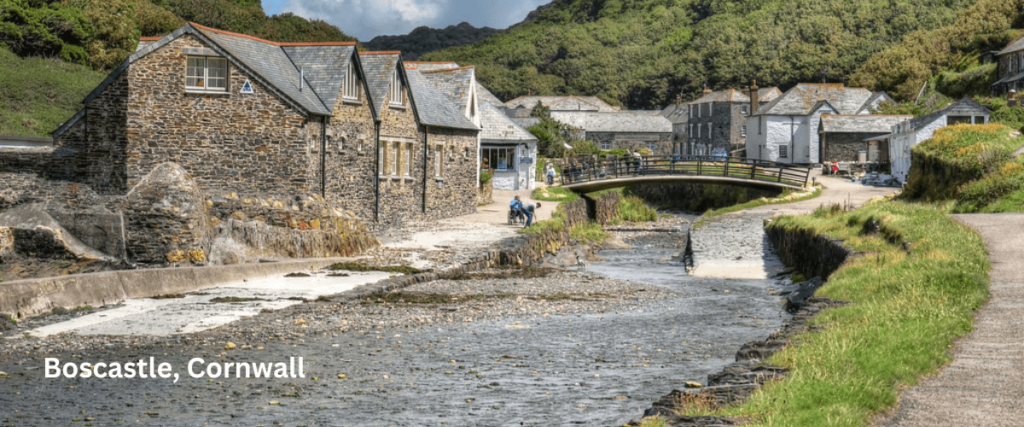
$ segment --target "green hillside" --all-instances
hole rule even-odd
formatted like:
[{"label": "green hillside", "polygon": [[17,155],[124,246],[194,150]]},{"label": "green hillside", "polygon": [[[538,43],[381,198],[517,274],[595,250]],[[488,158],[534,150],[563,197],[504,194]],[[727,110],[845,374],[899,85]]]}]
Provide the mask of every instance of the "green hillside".
[{"label": "green hillside", "polygon": [[0,104],[4,110],[0,115],[0,135],[37,136],[46,136],[82,107],[81,102],[106,76],[87,66],[70,63],[55,59],[47,59],[39,57],[21,58],[6,49],[0,48],[0,63],[4,69],[0,76]]},{"label": "green hillside", "polygon": [[767,0],[745,1],[715,0],[559,0],[535,13],[534,18],[476,44],[424,54],[422,60],[452,60],[477,67],[481,81],[500,96],[508,98],[528,93],[541,94],[585,93],[598,95],[610,102],[634,108],[649,108],[666,105],[679,92],[696,96],[705,83],[714,88],[746,85],[755,77],[761,85],[778,85],[786,88],[798,82],[815,81],[846,82],[869,57],[901,41],[905,35],[924,29],[935,29],[952,23],[959,13],[976,2],[972,0]]}]

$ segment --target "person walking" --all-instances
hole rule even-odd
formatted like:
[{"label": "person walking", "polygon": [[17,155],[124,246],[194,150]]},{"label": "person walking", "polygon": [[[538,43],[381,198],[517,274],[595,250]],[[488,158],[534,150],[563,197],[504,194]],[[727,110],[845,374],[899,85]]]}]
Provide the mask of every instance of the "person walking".
[{"label": "person walking", "polygon": [[548,164],[547,167],[547,181],[549,186],[553,185],[554,182],[555,172],[553,165]]},{"label": "person walking", "polygon": [[539,202],[535,204],[529,203],[522,204],[523,208],[522,209],[526,216],[526,222],[524,228],[529,227],[532,223],[532,219],[536,212],[536,209],[539,209],[541,207],[541,203]]}]

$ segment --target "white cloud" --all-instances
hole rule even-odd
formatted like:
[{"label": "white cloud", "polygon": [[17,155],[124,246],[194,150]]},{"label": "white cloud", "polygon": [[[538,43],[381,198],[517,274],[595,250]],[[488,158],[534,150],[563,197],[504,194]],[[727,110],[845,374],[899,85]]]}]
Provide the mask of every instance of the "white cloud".
[{"label": "white cloud", "polygon": [[465,21],[477,27],[488,26],[496,28],[505,28],[524,19],[529,11],[551,0],[336,0],[289,0],[281,7],[280,12],[291,12],[307,18],[324,20],[337,26],[345,33],[367,41],[378,35],[406,34],[416,27],[423,25],[435,28],[441,28]]}]

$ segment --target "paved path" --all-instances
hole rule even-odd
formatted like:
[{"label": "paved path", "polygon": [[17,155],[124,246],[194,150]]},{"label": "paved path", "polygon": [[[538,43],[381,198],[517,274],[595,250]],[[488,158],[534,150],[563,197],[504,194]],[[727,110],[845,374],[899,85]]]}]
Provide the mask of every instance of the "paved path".
[{"label": "paved path", "polygon": [[901,395],[898,408],[892,416],[878,424],[888,426],[1020,426],[1024,424],[1024,306],[1024,214],[987,214],[953,215],[955,219],[974,228],[983,236],[990,254],[991,299],[977,314],[974,331],[957,343],[954,350],[954,361],[937,376],[925,380],[919,385],[904,391]]}]

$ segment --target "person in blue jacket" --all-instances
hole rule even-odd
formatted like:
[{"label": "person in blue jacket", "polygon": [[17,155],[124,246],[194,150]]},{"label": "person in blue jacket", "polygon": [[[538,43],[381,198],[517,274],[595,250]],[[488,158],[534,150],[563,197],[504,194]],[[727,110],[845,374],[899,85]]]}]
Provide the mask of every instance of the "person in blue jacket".
[{"label": "person in blue jacket", "polygon": [[514,215],[517,220],[524,217],[524,208],[521,200],[519,195],[515,195],[510,204],[510,208]]}]

